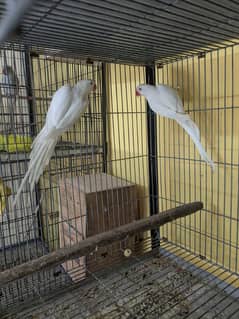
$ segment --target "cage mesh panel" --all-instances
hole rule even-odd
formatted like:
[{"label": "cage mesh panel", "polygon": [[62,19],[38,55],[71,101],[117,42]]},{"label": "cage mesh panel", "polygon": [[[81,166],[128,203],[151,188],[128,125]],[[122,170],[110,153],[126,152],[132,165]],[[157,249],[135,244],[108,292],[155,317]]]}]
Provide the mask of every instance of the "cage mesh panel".
[{"label": "cage mesh panel", "polygon": [[[64,0],[56,0],[46,1],[36,0],[33,7],[25,17],[22,23],[22,35],[14,41],[22,45],[27,45],[38,51],[50,52],[60,54],[93,58],[94,60],[115,61],[122,61],[132,63],[150,63],[157,60],[166,61],[171,57],[190,55],[232,45],[238,42],[238,2],[233,0],[224,0],[219,3],[214,0],[185,1],[165,0],[156,1],[152,0],[145,2],[141,0],[124,0],[119,4],[117,0],[102,1],[98,0],[91,1],[85,0],[78,1]],[[4,13],[4,1],[0,2],[0,12]],[[102,34],[104,37],[102,42]]]},{"label": "cage mesh panel", "polygon": [[197,124],[200,129],[202,143],[210,156],[216,164],[215,173],[203,162],[189,137],[177,123],[164,118],[158,117],[158,134],[164,143],[160,143],[158,156],[159,170],[159,201],[161,210],[186,202],[193,201],[197,198],[204,203],[204,209],[192,216],[163,227],[161,235],[180,246],[188,249],[193,253],[223,266],[233,272],[238,272],[238,199],[238,133],[236,121],[238,110],[237,74],[238,62],[238,46],[212,52],[200,59],[196,57],[184,59],[166,65],[157,71],[159,83],[164,83],[176,88],[183,100],[185,110]]},{"label": "cage mesh panel", "polygon": [[[13,68],[19,78],[19,90],[16,98],[7,96],[1,79],[0,144],[0,175],[15,195],[27,168],[31,141],[44,125],[46,113],[54,92],[67,82],[73,85],[80,79],[95,79],[97,91],[90,94],[90,106],[75,126],[61,136],[51,160],[31,196],[27,185],[16,210],[11,209],[12,195],[8,198],[5,211],[0,216],[0,265],[3,270],[53,251],[61,246],[61,228],[65,222],[78,231],[71,234],[71,239],[63,245],[71,245],[82,239],[84,231],[83,221],[86,215],[94,220],[94,231],[100,232],[111,224],[115,226],[126,220],[125,207],[130,210],[138,205],[137,218],[149,216],[152,202],[157,203],[159,212],[187,202],[202,200],[204,208],[192,216],[167,224],[160,229],[160,257],[157,250],[150,252],[159,243],[146,232],[100,249],[96,247],[80,266],[78,259],[41,271],[0,288],[0,316],[4,318],[31,318],[35,315],[40,318],[59,317],[64,313],[70,318],[166,318],[210,319],[215,318],[238,319],[238,180],[238,88],[238,2],[234,0],[198,0],[159,0],[107,1],[36,0],[30,12],[23,17],[20,36],[2,46],[0,61],[0,71],[6,63]],[[168,84],[177,90],[183,101],[185,110],[199,127],[202,143],[217,166],[214,174],[202,160],[189,137],[174,121],[156,116],[156,139],[148,140],[153,121],[144,99],[135,97],[135,86],[147,82],[149,73],[153,76],[155,71],[156,83]],[[73,184],[76,176],[96,175],[105,172],[112,176],[105,198],[98,189],[85,216],[77,217],[79,210],[75,196],[82,186]],[[116,192],[116,199],[112,190],[113,176],[118,178],[117,187],[122,187],[125,183],[136,184],[137,195],[131,200],[131,192]],[[71,187],[77,190],[75,194],[64,199],[59,187],[62,182],[66,193]],[[158,186],[155,195],[150,191],[152,184],[152,163]],[[135,245],[128,259],[123,256],[128,247],[130,239]],[[64,200],[67,207],[67,216],[62,215]],[[4,3],[0,0],[0,14],[4,12]],[[37,299],[34,308],[30,303],[33,297]],[[149,151],[156,147],[156,156]],[[14,105],[14,119],[10,114]],[[24,306],[19,310],[20,302]]]}]

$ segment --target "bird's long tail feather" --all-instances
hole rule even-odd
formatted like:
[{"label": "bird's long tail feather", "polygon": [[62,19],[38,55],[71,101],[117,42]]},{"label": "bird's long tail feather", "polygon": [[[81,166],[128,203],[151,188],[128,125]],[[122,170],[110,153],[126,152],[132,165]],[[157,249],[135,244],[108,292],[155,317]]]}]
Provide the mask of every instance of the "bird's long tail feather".
[{"label": "bird's long tail feather", "polygon": [[[31,146],[31,149],[34,150],[36,145],[40,143],[39,142],[44,138],[42,137],[46,135],[46,132],[45,125],[36,137],[33,142]],[[30,158],[33,157],[33,152],[31,152],[30,157]]]},{"label": "bird's long tail feather", "polygon": [[45,167],[46,166],[48,165],[51,157],[54,151],[55,146],[57,142],[57,139],[52,139],[46,144],[44,144],[44,148],[38,161],[33,172],[32,173],[29,177],[29,182],[31,186],[31,190],[33,190],[35,185],[39,179],[42,174]]},{"label": "bird's long tail feather", "polygon": [[179,125],[183,127],[184,129],[189,135],[193,141],[199,152],[204,161],[210,165],[213,171],[214,171],[215,167],[215,164],[214,163],[208,155],[205,150],[200,141],[200,132],[197,126],[191,119],[188,115],[177,115],[176,121],[180,124]]},{"label": "bird's long tail feather", "polygon": [[[55,139],[50,139],[38,140],[38,141],[34,146],[30,155],[30,160],[27,172],[25,175],[24,179],[23,179],[16,195],[13,202],[13,207],[15,207],[19,199],[21,193],[27,181],[29,181],[30,185],[31,193],[33,190],[35,185],[38,181],[45,167],[49,162],[52,155],[54,151],[55,146],[57,142],[57,138],[53,138]],[[34,156],[31,155],[34,154]]]}]

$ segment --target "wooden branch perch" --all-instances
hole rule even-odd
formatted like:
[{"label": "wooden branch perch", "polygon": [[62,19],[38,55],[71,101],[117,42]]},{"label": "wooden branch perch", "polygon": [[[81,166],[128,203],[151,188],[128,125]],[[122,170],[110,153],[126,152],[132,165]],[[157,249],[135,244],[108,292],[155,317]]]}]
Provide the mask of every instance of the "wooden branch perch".
[{"label": "wooden branch perch", "polygon": [[88,238],[70,247],[65,247],[33,260],[27,262],[10,269],[8,269],[0,273],[0,287],[5,284],[24,277],[42,269],[58,265],[68,260],[78,258],[76,257],[85,256],[91,252],[97,247],[104,246],[113,242],[124,239],[127,236],[133,235],[139,232],[146,231],[165,224],[178,218],[189,215],[203,208],[203,204],[200,202],[194,202],[177,207],[143,219],[141,219],[114,229]]}]

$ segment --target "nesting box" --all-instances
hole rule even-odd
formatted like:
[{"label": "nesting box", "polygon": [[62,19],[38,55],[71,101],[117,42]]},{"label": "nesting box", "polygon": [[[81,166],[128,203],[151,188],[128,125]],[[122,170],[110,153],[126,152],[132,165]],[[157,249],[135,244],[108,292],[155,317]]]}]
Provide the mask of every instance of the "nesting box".
[{"label": "nesting box", "polygon": [[[59,198],[60,208],[60,221],[59,225],[60,241],[60,246],[63,247],[74,244],[88,237],[107,231],[124,224],[130,223],[138,218],[138,210],[136,189],[136,185],[113,176],[102,173],[103,174],[88,175],[61,180],[59,187],[60,194]],[[125,258],[123,252],[125,248],[129,248],[134,251],[134,237],[123,241],[112,244],[106,247],[101,247],[93,251],[91,255],[72,261],[62,264],[66,271],[69,272],[73,280],[86,278],[86,268],[90,271],[94,271],[111,264],[117,259]]]}]

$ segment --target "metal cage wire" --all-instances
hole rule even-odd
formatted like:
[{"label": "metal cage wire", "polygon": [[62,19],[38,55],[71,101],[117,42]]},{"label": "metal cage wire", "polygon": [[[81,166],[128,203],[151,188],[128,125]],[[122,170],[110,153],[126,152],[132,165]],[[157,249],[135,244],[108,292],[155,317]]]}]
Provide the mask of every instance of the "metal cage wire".
[{"label": "metal cage wire", "polygon": [[[4,46],[1,52],[0,69],[7,63],[16,71],[20,84],[12,126],[10,108],[13,100],[4,94],[4,86],[2,82],[1,137],[0,163],[2,180],[15,192],[26,171],[29,155],[29,145],[44,124],[45,115],[54,92],[65,83],[75,84],[79,79],[91,78],[96,81],[97,91],[90,96],[90,107],[75,126],[61,137],[50,163],[31,196],[27,186],[24,191],[20,205],[13,211],[9,197],[5,214],[1,214],[0,235],[0,259],[2,271],[60,248],[62,226],[66,221],[71,242],[64,242],[64,246],[72,245],[84,237],[83,222],[86,216],[95,220],[94,231],[101,232],[131,220],[168,209],[184,203],[199,200],[204,203],[204,208],[196,214],[176,221],[154,230],[108,246],[104,250],[94,251],[84,259],[69,261],[65,264],[39,272],[1,288],[0,303],[3,318],[30,318],[34,315],[40,318],[60,318],[63,314],[71,318],[173,318],[238,318],[238,182],[239,178],[237,114],[238,104],[237,74],[238,66],[238,1],[198,1],[150,0],[146,5],[142,0],[126,1],[86,1],[55,1],[35,1],[33,7],[23,18],[20,36]],[[199,126],[202,143],[216,164],[216,173],[212,173],[199,156],[189,137],[175,122],[155,115],[143,100],[135,97],[135,86],[146,82],[151,84],[164,83],[176,89],[182,98],[185,110]],[[68,191],[75,188],[80,192],[87,185],[75,185],[75,176],[94,176],[90,189],[98,185],[86,214],[79,218],[78,211],[83,208],[82,199],[70,198]],[[137,191],[112,191],[113,186],[122,189],[126,183],[137,187]],[[105,198],[101,193],[105,173],[109,174]],[[130,245],[133,254],[126,260],[123,254]],[[38,298],[38,303],[31,305],[25,301],[32,297]],[[67,205],[67,215],[62,215],[63,205]],[[3,1],[0,10],[4,12]]]},{"label": "metal cage wire", "polygon": [[[238,3],[234,0],[226,0],[218,2],[214,0],[208,1],[204,0],[196,1],[192,0],[180,1],[172,0],[148,1],[146,5],[142,0],[129,1],[125,0],[119,5],[116,0],[103,1],[98,0],[92,1],[85,0],[77,1],[64,0],[40,1],[35,0],[31,10],[25,16],[21,25],[22,35],[17,39],[19,43],[26,44],[35,49],[45,50],[46,54],[50,52],[57,54],[80,56],[84,58],[89,57],[95,60],[147,64],[158,60],[165,61],[172,57],[193,55],[208,51],[233,45],[238,42]],[[4,13],[4,1],[0,2],[0,10]],[[104,46],[100,40],[104,34]]]}]

